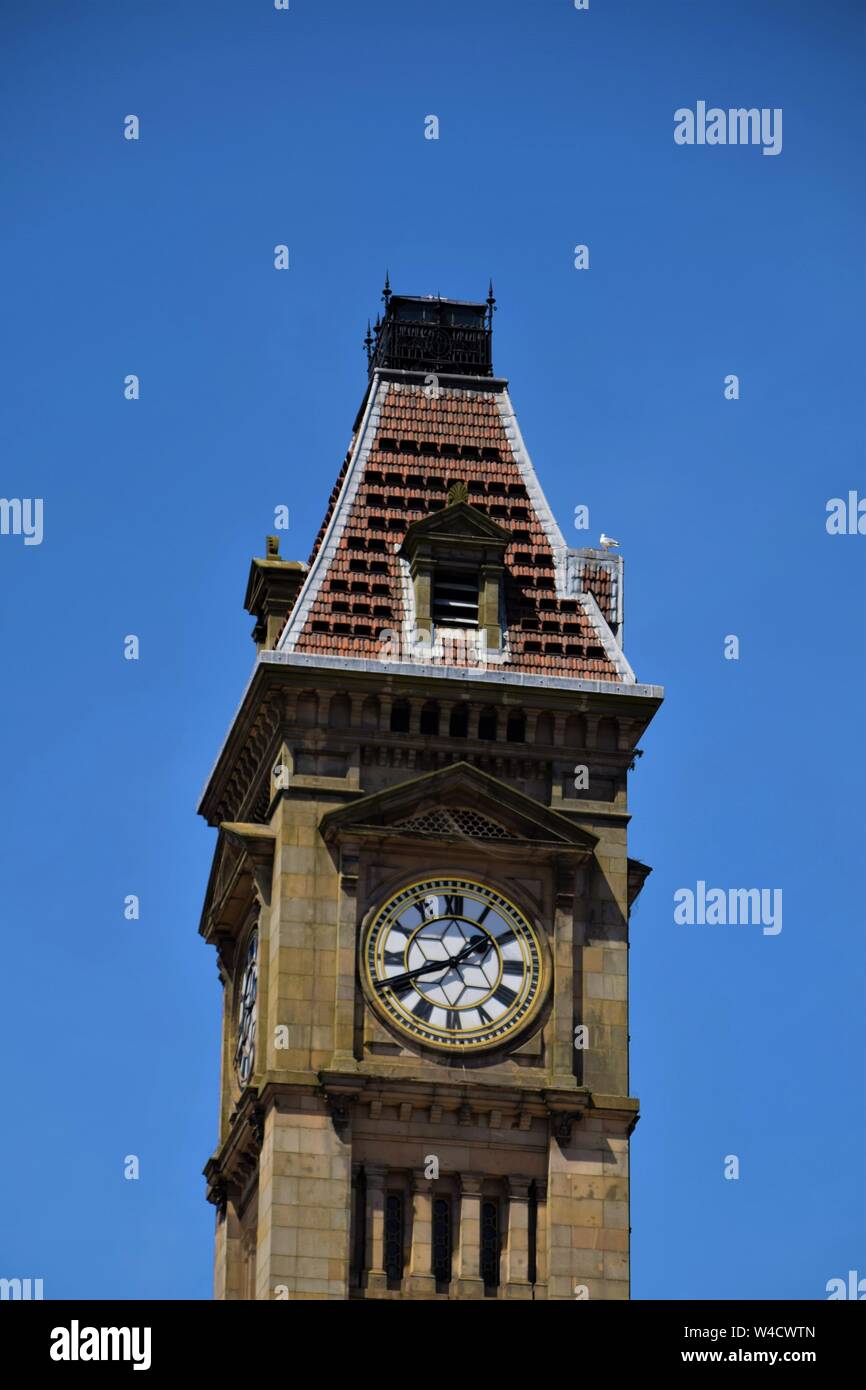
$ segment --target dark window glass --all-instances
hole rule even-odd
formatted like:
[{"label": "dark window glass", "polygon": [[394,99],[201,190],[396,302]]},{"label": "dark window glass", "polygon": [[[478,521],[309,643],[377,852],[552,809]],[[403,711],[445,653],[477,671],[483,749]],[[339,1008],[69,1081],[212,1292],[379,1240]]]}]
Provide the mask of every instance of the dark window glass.
[{"label": "dark window glass", "polygon": [[599,721],[596,739],[596,747],[606,751],[618,749],[618,724],[615,718],[606,718]]},{"label": "dark window glass", "polygon": [[403,1275],[404,1225],[404,1199],[402,1193],[388,1193],[386,1197],[384,1242],[385,1268],[388,1284],[399,1284]]},{"label": "dark window glass", "polygon": [[390,728],[392,732],[401,732],[405,733],[409,731],[410,723],[410,707],[408,701],[398,701],[393,704],[391,712]]},{"label": "dark window glass", "polygon": [[422,735],[438,735],[439,731],[439,708],[437,704],[433,702],[429,702],[422,707],[420,719],[420,731]]},{"label": "dark window glass", "polygon": [[537,1190],[533,1182],[530,1192],[528,1219],[528,1279],[531,1284],[535,1284],[537,1280],[537,1225],[538,1211]]},{"label": "dark window glass", "polygon": [[493,741],[495,741],[497,736],[497,715],[494,709],[484,709],[479,716],[478,735],[479,739]]},{"label": "dark window glass", "polygon": [[366,1179],[363,1170],[357,1174],[355,1183],[354,1228],[352,1281],[357,1287],[361,1284],[366,1262]]},{"label": "dark window glass", "polygon": [[451,1279],[452,1236],[451,1223],[451,1205],[448,1199],[436,1198],[433,1205],[432,1244],[433,1273],[436,1280],[437,1292],[445,1291]]},{"label": "dark window glass", "polygon": [[507,741],[521,743],[525,742],[526,730],[526,720],[524,714],[511,712],[508,717],[507,728]]},{"label": "dark window glass", "polygon": [[497,1201],[489,1200],[482,1203],[481,1218],[481,1274],[485,1287],[485,1292],[494,1292],[499,1284],[500,1239],[499,1216],[499,1205]]},{"label": "dark window glass", "polygon": [[449,736],[454,737],[467,737],[468,733],[468,707],[464,705],[458,705],[453,708],[450,718],[449,731]]}]

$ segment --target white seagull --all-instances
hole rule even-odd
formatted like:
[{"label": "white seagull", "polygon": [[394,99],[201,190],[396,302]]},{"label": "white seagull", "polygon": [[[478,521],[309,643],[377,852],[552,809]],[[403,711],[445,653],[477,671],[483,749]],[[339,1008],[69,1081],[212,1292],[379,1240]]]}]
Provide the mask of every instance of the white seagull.
[{"label": "white seagull", "polygon": [[619,541],[608,536],[603,531],[600,536],[600,544],[603,548],[608,549],[619,546]]}]

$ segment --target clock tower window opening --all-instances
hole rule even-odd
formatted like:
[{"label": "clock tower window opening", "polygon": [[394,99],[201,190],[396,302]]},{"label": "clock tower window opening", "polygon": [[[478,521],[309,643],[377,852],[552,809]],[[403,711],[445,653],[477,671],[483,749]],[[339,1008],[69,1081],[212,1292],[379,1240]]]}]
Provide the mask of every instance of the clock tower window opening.
[{"label": "clock tower window opening", "polygon": [[384,1265],[389,1288],[399,1288],[403,1276],[404,1262],[404,1196],[402,1192],[389,1192],[386,1196],[384,1231],[384,1242],[385,1252]]},{"label": "clock tower window opening", "polygon": [[464,738],[468,736],[469,716],[469,707],[465,704],[459,704],[452,709],[449,724],[449,738],[459,737]]},{"label": "clock tower window opening", "polygon": [[480,712],[478,724],[478,738],[482,740],[492,741],[496,741],[497,735],[497,714],[494,708],[488,707]]},{"label": "clock tower window opening", "polygon": [[410,729],[411,709],[409,702],[405,700],[394,701],[391,711],[390,726],[390,732],[408,733]]},{"label": "clock tower window opening", "polygon": [[495,1294],[499,1284],[500,1257],[501,1239],[499,1203],[495,1200],[486,1200],[482,1203],[481,1214],[481,1238],[480,1267],[486,1295]]},{"label": "clock tower window opening", "polygon": [[353,1176],[354,1205],[353,1212],[353,1229],[351,1283],[358,1288],[362,1287],[364,1273],[366,1268],[367,1230],[366,1214],[367,1198],[366,1172],[361,1167]]},{"label": "clock tower window opening", "polygon": [[433,1204],[432,1237],[432,1270],[436,1283],[436,1292],[447,1292],[451,1279],[452,1247],[452,1224],[451,1201],[446,1198],[436,1198]]},{"label": "clock tower window opening", "polygon": [[421,709],[420,720],[420,732],[422,736],[439,735],[440,715],[438,703],[429,700]]},{"label": "clock tower window opening", "polygon": [[441,626],[464,628],[477,628],[479,615],[479,582],[477,570],[466,568],[437,566],[434,577],[432,615],[435,623]]},{"label": "clock tower window opening", "polygon": [[530,1283],[534,1285],[537,1280],[537,1246],[538,1224],[538,1191],[535,1181],[530,1186],[528,1218],[528,1278]]}]

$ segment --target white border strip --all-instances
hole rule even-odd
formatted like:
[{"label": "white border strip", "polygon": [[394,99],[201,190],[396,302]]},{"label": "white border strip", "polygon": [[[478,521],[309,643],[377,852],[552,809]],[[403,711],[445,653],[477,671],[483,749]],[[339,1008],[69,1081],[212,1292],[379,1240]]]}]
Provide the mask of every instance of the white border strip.
[{"label": "white border strip", "polygon": [[595,596],[588,590],[582,590],[574,596],[580,602],[597,632],[604,650],[609,660],[619,672],[623,682],[632,685],[636,683],[635,674],[598,606]]},{"label": "white border strip", "polygon": [[496,397],[502,423],[514,460],[552,549],[554,557],[556,591],[559,597],[577,598],[583,601],[585,610],[598,634],[601,644],[613,665],[620,673],[624,682],[635,684],[635,676],[617,640],[592,595],[582,588],[575,592],[569,588],[568,559],[572,552],[567,545],[541,487],[523,438],[507,388]]},{"label": "white border strip", "polygon": [[332,657],[297,652],[275,651],[262,651],[257,658],[258,663],[333,670],[362,671],[387,675],[423,676],[468,682],[475,681],[531,688],[556,689],[662,700],[664,696],[664,687],[626,683],[621,680],[601,681],[572,678],[555,678],[518,672],[511,668],[502,671],[481,667],[450,667],[428,664],[382,661],[368,658]]},{"label": "white border strip", "polygon": [[510,446],[514,460],[546,535],[554,555],[557,579],[556,584],[557,592],[562,595],[565,591],[565,560],[567,549],[566,543],[541,487],[523,438],[507,388],[495,398],[498,406],[502,425]]},{"label": "white border strip", "polygon": [[380,397],[387,393],[388,386],[376,372],[362,421],[358,430],[349,465],[327,529],[281,636],[276,650],[293,652],[341,540],[377,432],[381,410]]}]

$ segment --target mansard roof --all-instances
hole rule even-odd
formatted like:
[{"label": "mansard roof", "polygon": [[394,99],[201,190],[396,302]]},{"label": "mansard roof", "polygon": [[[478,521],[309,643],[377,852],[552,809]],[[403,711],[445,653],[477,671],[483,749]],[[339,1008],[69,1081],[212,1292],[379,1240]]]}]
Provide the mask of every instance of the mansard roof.
[{"label": "mansard roof", "polygon": [[[414,599],[404,542],[448,508],[448,492],[459,483],[476,518],[487,517],[506,544],[502,651],[485,655],[488,668],[519,675],[634,685],[635,678],[620,646],[622,623],[622,561],[618,555],[568,548],[544,496],[520,432],[505,381],[493,377],[429,375],[374,366],[365,405],[310,557],[307,575],[277,645],[277,652],[345,661],[381,659],[385,640],[392,651],[395,632],[405,641],[406,660],[413,661]],[[478,665],[470,644],[462,655],[449,645],[445,667]],[[418,655],[418,663],[435,669],[438,654],[435,647]]]}]

